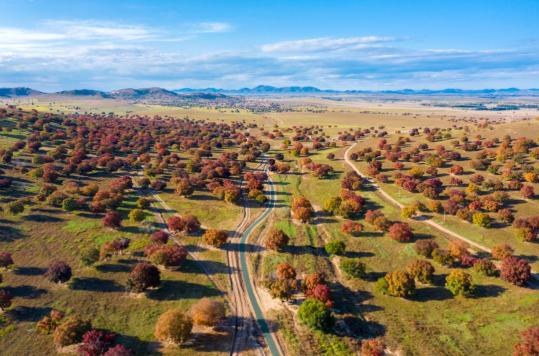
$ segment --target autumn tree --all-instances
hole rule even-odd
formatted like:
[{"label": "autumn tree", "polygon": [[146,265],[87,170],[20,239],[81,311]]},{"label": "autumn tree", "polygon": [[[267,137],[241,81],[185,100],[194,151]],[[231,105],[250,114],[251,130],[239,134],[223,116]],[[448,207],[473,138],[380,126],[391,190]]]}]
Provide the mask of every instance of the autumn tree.
[{"label": "autumn tree", "polygon": [[514,251],[512,247],[506,244],[501,243],[503,244],[498,244],[492,247],[491,252],[493,258],[497,260],[503,260],[508,257],[512,256]]},{"label": "autumn tree", "polygon": [[533,326],[521,332],[519,342],[514,347],[514,356],[535,356],[539,355],[539,326]]},{"label": "autumn tree", "polygon": [[406,272],[401,271],[388,272],[384,278],[387,282],[387,293],[392,296],[401,297],[408,297],[414,294],[415,290],[415,284],[414,279],[411,275]]},{"label": "autumn tree", "polygon": [[411,240],[413,236],[411,228],[407,223],[401,222],[397,222],[392,225],[389,229],[389,236],[394,240],[400,242],[408,242]]},{"label": "autumn tree", "polygon": [[133,292],[138,293],[142,292],[149,288],[155,288],[159,287],[161,281],[160,278],[160,272],[158,268],[152,264],[147,262],[140,262],[135,265],[130,274],[127,283],[127,289]]},{"label": "autumn tree", "polygon": [[295,279],[296,275],[296,270],[289,264],[284,262],[282,263],[277,264],[276,269],[276,275],[278,279]]},{"label": "autumn tree", "polygon": [[458,296],[456,295],[468,296],[473,292],[475,288],[471,275],[467,273],[462,270],[453,270],[447,277],[445,286],[450,290],[453,295]]},{"label": "autumn tree", "polygon": [[226,231],[222,230],[213,229],[209,229],[203,234],[203,238],[206,243],[207,244],[216,247],[222,247],[226,242],[228,238],[228,234]]},{"label": "autumn tree", "polygon": [[291,209],[291,213],[293,218],[299,220],[304,223],[308,222],[314,214],[314,210],[309,200],[302,196],[294,196],[292,200]]},{"label": "autumn tree", "polygon": [[501,274],[501,278],[511,283],[519,286],[523,286],[531,277],[531,267],[528,262],[524,260],[514,256],[509,256],[504,259],[501,264],[500,269]]},{"label": "autumn tree", "polygon": [[272,229],[269,233],[266,239],[265,244],[266,248],[277,251],[282,249],[282,248],[288,244],[289,240],[289,239],[288,235],[281,230],[277,229]]},{"label": "autumn tree", "polygon": [[65,283],[70,279],[72,275],[72,271],[70,266],[66,262],[60,261],[53,261],[49,266],[45,274],[45,275],[51,282],[58,283]]},{"label": "autumn tree", "polygon": [[155,328],[155,337],[162,342],[168,342],[181,345],[190,337],[193,324],[192,318],[185,314],[180,309],[172,309],[163,313],[158,319]]},{"label": "autumn tree", "polygon": [[428,284],[432,283],[432,277],[435,270],[431,263],[425,260],[416,260],[409,264],[406,271],[413,278],[421,283]]},{"label": "autumn tree", "polygon": [[72,316],[64,319],[58,327],[54,331],[53,335],[55,344],[60,347],[66,346],[74,344],[81,342],[84,334],[91,329],[91,325],[89,321],[81,319],[76,316]]},{"label": "autumn tree", "polygon": [[225,308],[223,303],[218,301],[214,301],[208,298],[202,298],[196,303],[191,307],[190,313],[194,324],[197,325],[201,325],[213,327],[221,320],[225,318]]},{"label": "autumn tree", "polygon": [[103,219],[103,222],[104,226],[114,228],[119,228],[121,225],[122,218],[120,213],[118,211],[112,210],[113,211],[108,211],[105,215]]}]

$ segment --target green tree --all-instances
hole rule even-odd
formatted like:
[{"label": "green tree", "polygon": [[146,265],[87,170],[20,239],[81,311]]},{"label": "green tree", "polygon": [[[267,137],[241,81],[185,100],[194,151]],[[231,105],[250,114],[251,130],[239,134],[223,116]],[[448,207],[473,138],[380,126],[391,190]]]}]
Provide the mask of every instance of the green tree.
[{"label": "green tree", "polygon": [[304,324],[313,329],[324,331],[327,331],[331,328],[333,321],[330,310],[328,308],[322,301],[315,299],[311,298],[307,298],[300,306],[298,313],[299,320]]},{"label": "green tree", "polygon": [[456,295],[468,296],[473,292],[474,288],[473,280],[471,275],[467,273],[462,270],[455,270],[450,273],[446,279],[446,283],[445,286],[450,290],[453,295],[458,296]]}]

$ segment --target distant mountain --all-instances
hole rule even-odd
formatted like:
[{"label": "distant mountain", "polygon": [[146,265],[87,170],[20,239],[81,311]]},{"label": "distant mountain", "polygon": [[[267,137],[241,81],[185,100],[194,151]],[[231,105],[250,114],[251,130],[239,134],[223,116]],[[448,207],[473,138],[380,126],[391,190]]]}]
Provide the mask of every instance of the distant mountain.
[{"label": "distant mountain", "polygon": [[155,87],[150,88],[146,88],[136,89],[131,88],[116,90],[109,93],[111,97],[119,99],[130,100],[168,100],[177,98],[178,94],[172,91],[161,88]]},{"label": "distant mountain", "polygon": [[18,97],[28,96],[39,95],[43,94],[45,93],[25,87],[16,87],[14,88],[0,88],[0,97],[9,97],[7,98]]},{"label": "distant mountain", "polygon": [[298,86],[278,87],[264,85],[260,85],[252,88],[230,89],[212,88],[194,89],[196,88],[184,88],[173,90],[177,93],[192,93],[196,92],[209,93],[243,94],[243,95],[254,94],[260,95],[267,94],[383,94],[406,95],[528,95],[538,95],[539,89],[520,89],[516,88],[494,89],[482,89],[476,90],[458,89],[452,88],[436,90],[424,89],[412,89],[390,90],[375,91],[371,90],[343,90],[321,89],[310,86],[302,87]]},{"label": "distant mountain", "polygon": [[54,94],[58,95],[67,96],[89,96],[105,98],[111,98],[111,95],[105,92],[96,90],[86,89],[78,89],[74,90],[70,90],[62,91],[54,93]]}]

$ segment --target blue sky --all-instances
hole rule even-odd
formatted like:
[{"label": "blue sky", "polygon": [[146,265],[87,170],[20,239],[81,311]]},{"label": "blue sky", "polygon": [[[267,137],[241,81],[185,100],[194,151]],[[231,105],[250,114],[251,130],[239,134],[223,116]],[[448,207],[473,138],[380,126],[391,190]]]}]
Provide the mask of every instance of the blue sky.
[{"label": "blue sky", "polygon": [[202,1],[88,1],[0,0],[0,86],[28,86],[43,90],[86,88],[106,90],[128,87],[160,86],[170,89],[184,87],[213,87],[236,88],[264,84],[280,86],[293,85],[309,85],[334,89],[468,88],[539,87],[539,0],[487,1],[386,1],[382,0],[330,1]]}]

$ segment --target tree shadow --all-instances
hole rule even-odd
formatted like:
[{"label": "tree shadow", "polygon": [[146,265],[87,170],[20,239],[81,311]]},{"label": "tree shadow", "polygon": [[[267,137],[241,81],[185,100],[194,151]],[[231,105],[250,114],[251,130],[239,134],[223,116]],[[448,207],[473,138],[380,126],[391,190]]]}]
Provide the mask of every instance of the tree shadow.
[{"label": "tree shadow", "polygon": [[472,296],[474,298],[493,298],[499,296],[506,291],[506,288],[496,285],[476,285],[475,289]]},{"label": "tree shadow", "polygon": [[21,306],[17,306],[5,313],[15,320],[19,321],[36,322],[46,316],[50,314],[51,308],[47,307],[35,307]]},{"label": "tree shadow", "polygon": [[21,231],[21,230],[16,227],[3,225],[1,227],[0,225],[0,230],[2,233],[0,235],[0,241],[7,242],[11,242],[24,237],[24,236]]},{"label": "tree shadow", "polygon": [[46,272],[47,268],[29,266],[27,267],[18,267],[17,266],[13,273],[19,275],[32,276],[42,275]]},{"label": "tree shadow", "polygon": [[105,263],[105,264],[96,265],[94,268],[100,272],[107,273],[131,272],[131,267],[123,264],[121,264]]},{"label": "tree shadow", "polygon": [[19,286],[9,286],[4,289],[8,290],[13,297],[18,297],[22,298],[33,299],[47,293],[47,290],[40,288],[36,288],[35,286],[27,285],[23,285]]},{"label": "tree shadow", "polygon": [[40,214],[31,214],[23,217],[24,220],[35,222],[60,222],[65,220],[62,218],[57,217],[48,215]]},{"label": "tree shadow", "polygon": [[148,298],[161,301],[169,300],[188,299],[198,299],[204,297],[221,296],[223,293],[216,288],[184,281],[174,280],[163,280],[160,287],[154,290],[150,290],[147,294]]},{"label": "tree shadow", "polygon": [[415,301],[421,302],[434,301],[432,300],[441,301],[451,299],[453,298],[453,294],[447,289],[443,287],[439,286],[427,286],[423,287],[417,288],[415,294],[408,299]]},{"label": "tree shadow", "polygon": [[196,260],[187,259],[181,268],[181,272],[188,273],[200,274],[201,268],[205,273],[210,275],[221,274],[226,274],[230,271],[236,271],[236,269],[228,266],[228,265],[221,262],[208,260]]},{"label": "tree shadow", "polygon": [[76,277],[69,283],[70,289],[75,290],[91,291],[102,292],[117,292],[124,291],[123,287],[115,281],[111,280],[95,278],[96,277]]}]

